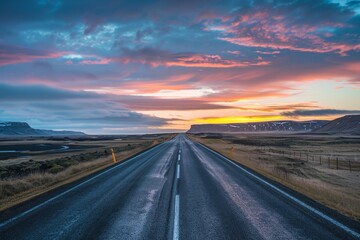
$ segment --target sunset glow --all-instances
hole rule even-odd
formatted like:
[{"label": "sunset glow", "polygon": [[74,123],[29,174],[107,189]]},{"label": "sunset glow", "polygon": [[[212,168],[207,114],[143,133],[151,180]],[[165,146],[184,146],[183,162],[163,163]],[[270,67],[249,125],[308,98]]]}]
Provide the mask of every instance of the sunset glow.
[{"label": "sunset glow", "polygon": [[254,122],[273,121],[283,119],[285,118],[282,116],[236,116],[230,117],[232,116],[228,117],[210,118],[199,119],[195,119],[195,123],[200,124],[217,124],[236,123],[243,123]]},{"label": "sunset glow", "polygon": [[100,8],[97,1],[73,1],[67,0],[45,1],[32,0],[22,2],[20,6],[11,1],[2,1],[0,11],[0,121],[25,121],[37,128],[78,130],[96,134],[145,133],[188,130],[191,124],[212,123],[234,123],[285,120],[333,119],[343,115],[360,113],[360,5],[350,1],[320,0],[315,2],[299,0],[291,1],[176,1],[102,1]]}]

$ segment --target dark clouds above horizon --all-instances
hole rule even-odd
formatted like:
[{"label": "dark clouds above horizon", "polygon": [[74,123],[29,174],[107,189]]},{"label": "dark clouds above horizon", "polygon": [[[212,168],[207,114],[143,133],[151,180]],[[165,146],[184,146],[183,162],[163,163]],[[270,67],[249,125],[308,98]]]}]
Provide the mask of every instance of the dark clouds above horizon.
[{"label": "dark clouds above horizon", "polygon": [[285,117],[335,117],[342,114],[355,113],[360,109],[360,1],[332,0],[296,0],[292,1],[272,0],[221,1],[217,0],[182,1],[164,0],[152,1],[38,0],[18,1],[3,0],[0,5],[0,121],[27,121],[37,127],[44,126],[57,129],[78,129],[92,133],[153,132],[187,128],[192,122],[207,118],[237,117],[273,115]]}]

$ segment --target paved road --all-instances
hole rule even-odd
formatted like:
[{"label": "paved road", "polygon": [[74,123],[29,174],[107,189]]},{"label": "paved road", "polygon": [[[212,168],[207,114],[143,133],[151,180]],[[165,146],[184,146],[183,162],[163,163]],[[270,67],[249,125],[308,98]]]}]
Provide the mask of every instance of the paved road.
[{"label": "paved road", "polygon": [[328,210],[313,204],[300,196],[272,183],[199,144],[191,141],[182,134],[177,137],[127,161],[72,186],[34,200],[12,210],[0,213],[0,239],[187,239],[337,239],[360,239],[359,224],[350,221]]}]

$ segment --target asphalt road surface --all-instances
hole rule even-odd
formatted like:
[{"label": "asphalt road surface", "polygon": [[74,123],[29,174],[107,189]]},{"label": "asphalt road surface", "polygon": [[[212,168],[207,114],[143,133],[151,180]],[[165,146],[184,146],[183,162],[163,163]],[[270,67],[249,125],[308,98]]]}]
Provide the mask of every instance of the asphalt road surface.
[{"label": "asphalt road surface", "polygon": [[205,147],[188,139],[183,135],[179,135],[173,139],[155,147],[137,156],[74,184],[39,197],[16,207],[0,213],[0,239],[148,239],[313,239],[360,239],[359,223],[346,218],[302,196],[264,178]]}]

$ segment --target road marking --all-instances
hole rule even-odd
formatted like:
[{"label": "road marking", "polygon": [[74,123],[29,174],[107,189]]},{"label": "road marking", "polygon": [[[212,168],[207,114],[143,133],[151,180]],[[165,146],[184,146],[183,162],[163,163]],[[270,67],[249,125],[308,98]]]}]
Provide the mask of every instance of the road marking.
[{"label": "road marking", "polygon": [[172,239],[174,240],[178,240],[179,238],[179,208],[180,208],[179,204],[180,200],[180,196],[178,192],[178,185],[180,178],[180,156],[181,150],[179,150],[178,159],[177,163],[176,164],[176,179],[174,182],[175,198],[174,216],[173,223],[173,234]]},{"label": "road marking", "polygon": [[180,177],[180,166],[178,163],[177,168],[177,178],[179,181]]},{"label": "road marking", "polygon": [[332,218],[312,207],[298,199],[292,196],[274,185],[255,175],[239,165],[236,164],[230,160],[220,154],[209,148],[201,144],[200,145],[229,162],[249,175],[263,183],[269,187],[290,199],[308,210],[318,216],[330,222],[346,232],[353,236],[357,238],[360,238],[360,233],[357,232],[353,230]]},{"label": "road marking", "polygon": [[180,200],[180,196],[177,194],[175,198],[175,208],[174,221],[173,236],[173,240],[178,240],[179,238],[179,208],[180,208],[179,204]]},{"label": "road marking", "polygon": [[9,219],[2,223],[0,223],[0,229],[11,223],[24,216],[57,199],[72,191],[101,176],[115,169],[128,163],[133,161],[133,160],[138,158],[143,155],[153,151],[165,143],[162,143],[157,146],[134,157],[129,159],[129,160],[124,162],[120,162],[119,164],[112,167],[107,170],[100,173],[81,183],[57,195],[26,211],[14,217]]}]

